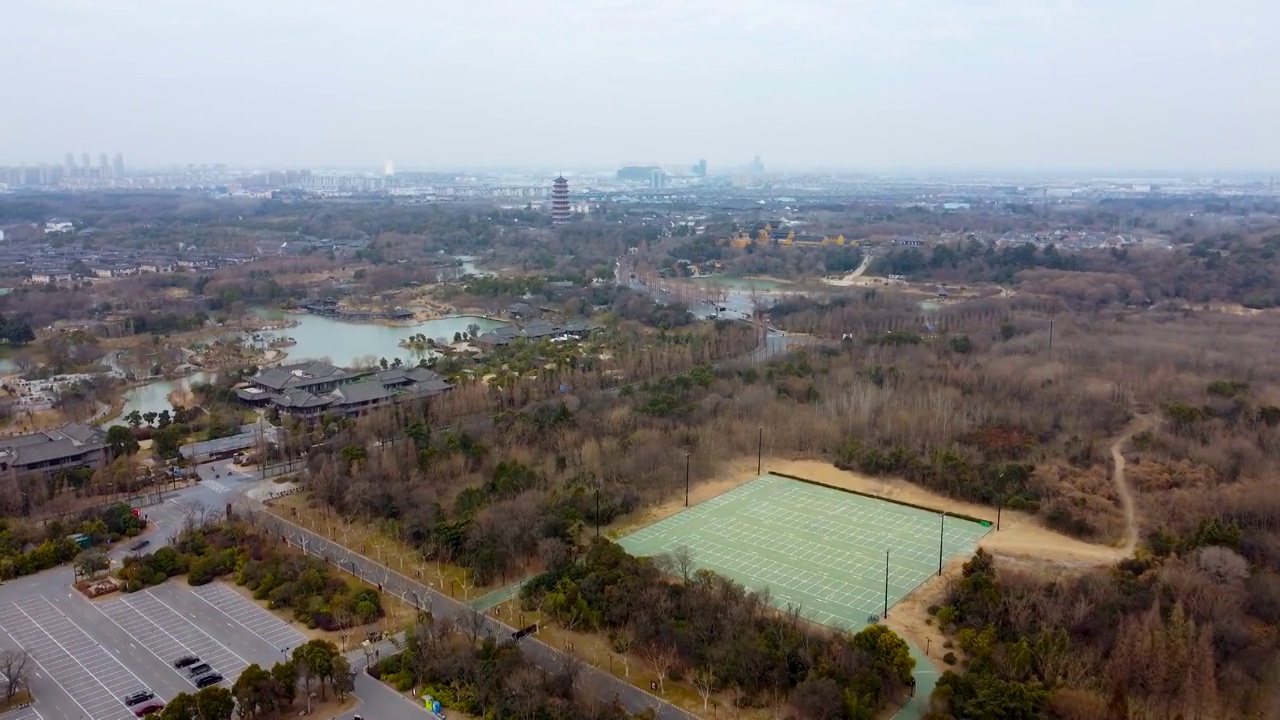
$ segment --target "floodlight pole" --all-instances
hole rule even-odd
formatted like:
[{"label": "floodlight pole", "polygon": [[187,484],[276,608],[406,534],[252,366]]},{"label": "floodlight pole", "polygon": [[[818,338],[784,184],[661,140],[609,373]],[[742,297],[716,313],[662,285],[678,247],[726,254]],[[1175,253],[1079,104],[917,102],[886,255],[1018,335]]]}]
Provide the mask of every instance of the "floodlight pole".
[{"label": "floodlight pole", "polygon": [[1003,502],[997,505],[997,513],[996,530],[999,531],[1000,529],[1001,518]]},{"label": "floodlight pole", "polygon": [[763,426],[760,426],[758,430],[758,452],[757,475],[762,474],[762,452],[763,430]]},{"label": "floodlight pole", "polygon": [[690,471],[690,461],[691,453],[687,451],[685,454],[686,460],[686,483],[685,502],[684,504],[686,508],[689,506]]},{"label": "floodlight pole", "polygon": [[885,573],[884,596],[884,606],[882,618],[887,618],[889,579],[889,567],[890,552],[889,548],[886,548],[885,553]]},{"label": "floodlight pole", "polygon": [[943,567],[943,554],[945,530],[945,521],[946,513],[943,511],[940,515],[941,521],[939,546],[938,575],[941,576]]},{"label": "floodlight pole", "polygon": [[597,481],[594,488],[595,496],[595,536],[598,540],[600,536],[600,507],[599,486],[599,482]]}]

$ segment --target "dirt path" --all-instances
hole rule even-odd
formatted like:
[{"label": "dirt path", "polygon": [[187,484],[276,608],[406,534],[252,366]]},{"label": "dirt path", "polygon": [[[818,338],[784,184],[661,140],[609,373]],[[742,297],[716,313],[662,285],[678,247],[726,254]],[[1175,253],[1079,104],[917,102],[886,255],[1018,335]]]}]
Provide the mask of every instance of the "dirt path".
[{"label": "dirt path", "polygon": [[863,275],[869,267],[873,259],[873,256],[869,254],[865,254],[859,266],[854,271],[842,278],[843,281],[850,282]]},{"label": "dirt path", "polygon": [[1121,551],[1125,557],[1131,556],[1136,548],[1139,533],[1134,499],[1131,488],[1125,478],[1126,462],[1123,453],[1123,447],[1135,435],[1152,427],[1153,419],[1146,415],[1137,415],[1120,436],[1116,438],[1110,447],[1110,452],[1113,462],[1113,479],[1117,493],[1120,498],[1125,518],[1126,527]]}]

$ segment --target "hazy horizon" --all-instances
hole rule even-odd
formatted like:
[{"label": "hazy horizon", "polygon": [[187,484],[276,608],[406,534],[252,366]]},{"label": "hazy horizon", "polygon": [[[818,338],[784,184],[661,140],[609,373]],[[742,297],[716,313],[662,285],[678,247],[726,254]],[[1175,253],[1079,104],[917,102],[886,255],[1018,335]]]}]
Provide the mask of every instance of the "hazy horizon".
[{"label": "hazy horizon", "polygon": [[767,169],[821,167],[849,172],[983,175],[1068,174],[1188,176],[1280,170],[1280,88],[1264,80],[1280,72],[1280,57],[1267,50],[1280,8],[1262,0],[1104,2],[1100,0],[977,0],[962,7],[943,1],[798,0],[790,3],[652,0],[567,0],[546,4],[485,0],[439,6],[402,0],[269,0],[10,0],[0,5],[0,25],[12,30],[0,48],[11,106],[0,121],[0,164],[58,163],[66,153],[123,153],[129,167],[224,163],[236,167],[342,167],[376,169],[391,159],[398,169],[611,167],[627,163],[679,165],[706,158],[714,174],[761,157]]}]

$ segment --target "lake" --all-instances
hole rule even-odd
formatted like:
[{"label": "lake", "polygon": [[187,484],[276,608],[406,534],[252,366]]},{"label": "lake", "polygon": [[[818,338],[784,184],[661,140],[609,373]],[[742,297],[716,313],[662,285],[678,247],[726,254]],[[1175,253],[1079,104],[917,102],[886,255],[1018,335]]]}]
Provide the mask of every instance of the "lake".
[{"label": "lake", "polygon": [[390,362],[398,357],[408,364],[416,364],[424,355],[399,346],[400,341],[420,333],[430,338],[452,340],[455,333],[466,333],[467,326],[474,323],[479,326],[482,333],[507,324],[504,322],[477,316],[451,316],[411,325],[395,326],[371,323],[362,323],[315,315],[286,313],[281,310],[258,310],[260,316],[270,319],[285,319],[297,321],[299,325],[273,332],[262,333],[263,338],[280,337],[293,338],[297,344],[282,349],[288,353],[287,364],[308,359],[323,360],[340,367],[352,367],[362,358],[373,357],[375,362],[384,357]]},{"label": "lake", "polygon": [[[390,362],[399,356],[406,364],[415,365],[425,354],[398,346],[400,341],[418,333],[424,334],[429,338],[452,340],[454,332],[466,333],[467,326],[474,323],[479,326],[482,333],[507,324],[504,322],[477,316],[451,316],[411,325],[397,326],[355,322],[315,315],[287,313],[279,310],[259,309],[257,313],[264,318],[296,320],[299,325],[274,332],[260,333],[263,338],[292,337],[297,344],[281,349],[288,354],[284,364],[309,360],[323,360],[340,367],[354,367],[358,360],[372,358],[373,363],[384,357]],[[174,380],[156,380],[134,388],[126,393],[124,415],[136,409],[143,413],[172,410],[167,396],[176,389],[184,389],[209,380],[214,375],[198,373]]]}]

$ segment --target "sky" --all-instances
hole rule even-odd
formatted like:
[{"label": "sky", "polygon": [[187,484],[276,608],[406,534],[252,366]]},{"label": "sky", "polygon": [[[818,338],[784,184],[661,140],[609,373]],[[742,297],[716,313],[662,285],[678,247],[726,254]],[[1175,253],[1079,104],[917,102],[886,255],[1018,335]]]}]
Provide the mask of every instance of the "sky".
[{"label": "sky", "polygon": [[0,0],[0,64],[5,108],[0,114],[0,164],[59,162],[66,152],[123,153],[130,167],[222,162],[235,167],[380,167],[388,159],[399,169],[611,167],[622,164],[690,164],[705,157],[713,173],[744,165],[759,154],[767,169],[913,170],[1280,170],[1280,57],[1271,41],[1280,22],[1280,2],[1265,0]]}]

